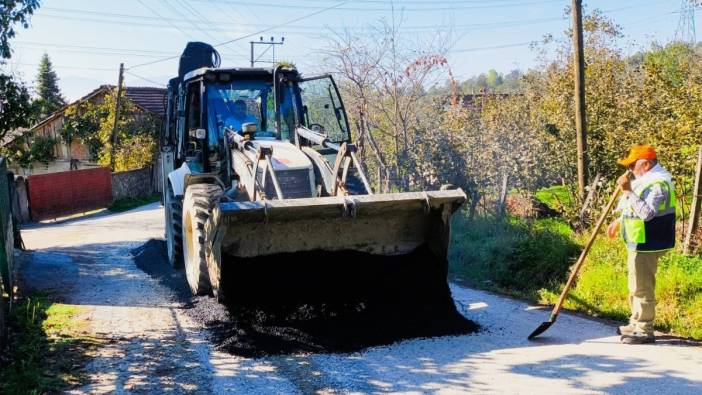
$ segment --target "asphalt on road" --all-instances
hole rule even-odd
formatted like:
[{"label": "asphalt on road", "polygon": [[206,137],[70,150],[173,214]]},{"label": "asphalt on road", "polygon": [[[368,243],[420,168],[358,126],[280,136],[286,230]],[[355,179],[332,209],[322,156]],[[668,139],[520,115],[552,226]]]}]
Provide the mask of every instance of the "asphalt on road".
[{"label": "asphalt on road", "polygon": [[[413,339],[346,353],[299,352],[256,357],[234,355],[219,348],[206,324],[213,319],[193,314],[199,303],[210,304],[212,300],[173,295],[183,277],[179,272],[154,275],[154,262],[140,268],[134,257],[147,242],[163,237],[163,212],[158,203],[120,214],[106,214],[54,224],[32,225],[21,232],[29,251],[21,254],[21,277],[28,288],[48,291],[62,302],[84,306],[87,312],[79,318],[89,320],[93,333],[108,340],[85,368],[90,380],[71,393],[372,393],[500,393],[549,394],[553,393],[692,394],[702,392],[702,347],[678,339],[664,338],[653,345],[632,346],[620,344],[613,325],[563,312],[545,335],[530,343],[525,337],[548,316],[548,311],[517,301],[451,284],[452,295],[459,311],[467,318],[479,324],[482,330],[472,334]],[[203,309],[214,312],[215,318],[227,309]]]}]

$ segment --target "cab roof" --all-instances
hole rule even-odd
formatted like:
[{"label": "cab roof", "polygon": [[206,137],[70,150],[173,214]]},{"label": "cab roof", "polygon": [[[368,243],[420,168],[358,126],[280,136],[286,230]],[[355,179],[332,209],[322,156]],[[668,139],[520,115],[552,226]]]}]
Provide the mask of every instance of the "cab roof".
[{"label": "cab roof", "polygon": [[[186,81],[210,74],[217,76],[218,75],[227,74],[234,77],[242,78],[272,78],[275,68],[213,68],[203,67],[189,72],[184,75],[183,80]],[[279,72],[285,73],[285,74],[297,76],[298,74],[297,69],[287,68],[281,68]]]}]

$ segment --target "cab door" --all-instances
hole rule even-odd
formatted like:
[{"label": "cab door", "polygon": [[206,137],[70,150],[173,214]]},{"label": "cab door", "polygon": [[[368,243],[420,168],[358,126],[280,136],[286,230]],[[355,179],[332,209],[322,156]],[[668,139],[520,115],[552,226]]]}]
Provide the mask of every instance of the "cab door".
[{"label": "cab door", "polygon": [[327,74],[303,79],[297,83],[300,91],[301,109],[301,124],[314,131],[327,135],[332,142],[336,143],[351,142],[350,130],[345,108],[337,87],[331,75]]}]

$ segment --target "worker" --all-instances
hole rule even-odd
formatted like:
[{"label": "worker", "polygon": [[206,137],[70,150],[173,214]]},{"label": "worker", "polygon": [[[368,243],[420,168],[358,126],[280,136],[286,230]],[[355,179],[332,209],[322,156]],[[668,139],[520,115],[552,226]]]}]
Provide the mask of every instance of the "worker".
[{"label": "worker", "polygon": [[245,123],[253,123],[258,124],[258,120],[254,116],[248,115],[246,101],[239,99],[234,102],[233,110],[230,116],[225,119],[224,126],[229,128],[237,132],[242,133],[242,125]]},{"label": "worker", "polygon": [[659,258],[675,246],[675,215],[676,199],[671,174],[658,163],[655,148],[649,145],[634,145],[626,158],[617,162],[621,165],[627,167],[635,177],[632,182],[628,174],[620,177],[617,182],[623,193],[617,209],[622,214],[607,227],[607,236],[613,238],[621,233],[628,250],[627,264],[628,268],[629,303],[631,310],[629,325],[620,326],[618,332],[623,343],[630,344],[651,343],[655,341],[653,323],[655,316],[655,277]]}]

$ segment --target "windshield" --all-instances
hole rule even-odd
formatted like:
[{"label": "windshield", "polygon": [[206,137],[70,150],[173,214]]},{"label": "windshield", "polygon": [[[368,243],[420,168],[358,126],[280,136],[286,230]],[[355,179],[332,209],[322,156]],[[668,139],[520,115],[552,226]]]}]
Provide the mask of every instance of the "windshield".
[{"label": "windshield", "polygon": [[[275,129],[275,108],[273,90],[273,85],[271,81],[250,81],[236,81],[229,83],[220,83],[208,85],[207,94],[208,132],[210,145],[218,145],[217,140],[222,139],[225,126],[241,134],[243,123],[255,123],[257,128],[254,138],[277,138],[288,139],[295,123],[289,125],[284,116],[280,132]],[[282,94],[280,109],[292,108],[291,95]],[[285,88],[280,90],[285,92]]]}]

